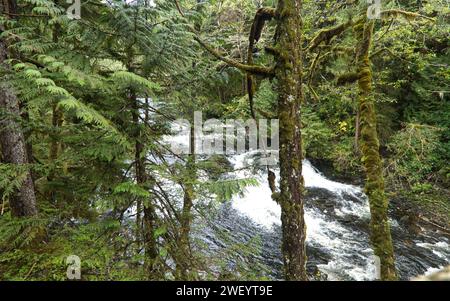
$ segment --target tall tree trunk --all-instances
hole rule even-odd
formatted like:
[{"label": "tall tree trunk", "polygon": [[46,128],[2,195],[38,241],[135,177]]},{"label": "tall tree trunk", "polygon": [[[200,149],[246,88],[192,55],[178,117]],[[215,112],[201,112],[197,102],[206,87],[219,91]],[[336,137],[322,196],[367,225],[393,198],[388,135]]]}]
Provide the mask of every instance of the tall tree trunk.
[{"label": "tall tree trunk", "polygon": [[[153,274],[156,272],[156,262],[158,254],[156,239],[154,238],[156,215],[156,213],[151,200],[143,201],[143,232],[145,255],[145,267],[147,271],[149,279],[153,279],[157,277]],[[135,94],[131,92],[130,100],[132,103],[132,116],[133,120],[135,143],[135,164],[136,180],[137,184],[145,188],[148,183],[148,179],[145,167],[145,162],[144,145],[142,141],[143,137],[139,120],[139,105]]]},{"label": "tall tree trunk", "polygon": [[[3,162],[26,167],[29,162],[28,157],[26,144],[23,131],[18,121],[21,117],[20,112],[20,103],[5,75],[0,81],[0,110],[2,111],[0,117],[0,141],[2,150]],[[36,199],[33,180],[29,169],[27,168],[25,179],[17,191],[13,193],[10,199],[11,214],[16,217],[33,216],[37,214]],[[6,69],[10,68],[5,62],[8,58],[7,43],[2,39],[0,39],[0,65]],[[14,13],[16,5],[14,1],[5,1],[2,2],[1,12]]]},{"label": "tall tree trunk", "polygon": [[[305,247],[306,229],[304,217],[303,200],[304,183],[302,175],[302,149],[300,108],[304,98],[302,84],[303,79],[301,42],[302,36],[301,0],[279,0],[275,12],[270,9],[258,9],[249,39],[249,52],[247,65],[241,63],[225,57],[197,37],[196,40],[212,54],[230,65],[248,73],[247,80],[251,115],[255,116],[253,108],[253,92],[252,75],[275,76],[277,85],[278,97],[278,108],[280,151],[279,149],[280,167],[280,191],[272,193],[272,198],[281,205],[282,235],[282,249],[286,280],[307,280],[306,267],[306,251]],[[275,46],[269,50],[275,57],[276,64],[274,69],[252,64],[252,56],[253,42],[258,40],[265,21],[273,18],[275,17],[277,24],[275,36]],[[275,190],[273,184],[270,189]],[[269,172],[269,177],[273,176]]]},{"label": "tall tree trunk", "polygon": [[55,103],[52,109],[52,123],[53,129],[52,127],[53,132],[51,138],[51,142],[49,152],[49,158],[52,162],[56,160],[57,160],[60,150],[60,142],[59,144],[57,133],[59,129],[62,125],[63,120],[62,117],[62,113]]},{"label": "tall tree trunk", "polygon": [[190,134],[190,153],[188,156],[186,165],[187,175],[184,185],[184,196],[182,212],[180,224],[180,240],[179,238],[180,258],[177,267],[177,273],[180,280],[188,280],[188,273],[190,266],[191,255],[189,238],[191,227],[192,212],[193,201],[195,198],[194,184],[193,183],[196,177],[195,162],[195,136],[194,127],[191,127]]},{"label": "tall tree trunk", "polygon": [[282,212],[281,218],[282,224],[282,249],[286,280],[307,280],[306,267],[306,252],[305,248],[306,230],[303,205],[303,192],[304,186],[302,174],[302,147],[300,113],[300,106],[303,101],[302,76],[301,41],[302,35],[301,0],[279,0],[276,15],[277,20],[276,39],[276,59],[275,76],[277,80],[278,100],[278,116],[280,124],[280,192],[274,195],[274,199],[280,204]]},{"label": "tall tree trunk", "polygon": [[369,53],[374,25],[373,20],[355,25],[355,31],[359,40],[358,51],[358,78],[359,96],[360,123],[361,129],[360,146],[363,158],[363,162],[366,173],[366,184],[365,189],[369,199],[371,216],[370,229],[371,227],[371,241],[375,255],[379,257],[381,262],[381,280],[397,280],[395,265],[394,254],[388,218],[388,202],[384,188],[384,181],[382,167],[382,161],[379,152],[379,143],[376,125],[377,125],[376,114],[372,92],[372,77]]},{"label": "tall tree trunk", "polygon": [[[63,118],[62,112],[58,107],[56,101],[52,107],[52,123],[53,129],[52,127],[53,132],[51,138],[51,142],[49,152],[49,159],[53,162],[58,158],[59,148],[59,141],[57,134],[58,130],[62,125],[62,116]],[[53,28],[52,37],[54,44],[58,43],[59,39],[60,29],[61,31],[60,24],[56,23]],[[57,4],[57,1],[54,2]]]},{"label": "tall tree trunk", "polygon": [[[58,158],[60,151],[61,145],[59,141],[59,129],[62,125],[63,120],[62,115],[63,117],[61,110],[57,108],[57,104],[55,103],[52,109],[52,131],[50,135],[49,158],[50,163],[54,164]],[[53,189],[49,189],[47,196],[50,201],[55,205],[57,204],[57,192]],[[47,177],[49,183],[53,182],[56,176],[56,165],[53,165],[54,166]]]},{"label": "tall tree trunk", "polygon": [[356,110],[357,112],[355,120],[355,132],[354,147],[355,153],[358,153],[359,151],[359,141],[361,128],[360,125],[360,111],[359,106]]}]

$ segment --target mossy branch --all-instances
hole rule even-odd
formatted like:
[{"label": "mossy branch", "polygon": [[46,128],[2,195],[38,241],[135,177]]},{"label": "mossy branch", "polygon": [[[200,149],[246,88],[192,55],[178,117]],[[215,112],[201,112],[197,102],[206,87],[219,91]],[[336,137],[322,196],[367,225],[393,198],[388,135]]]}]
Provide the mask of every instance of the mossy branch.
[{"label": "mossy branch", "polygon": [[313,87],[312,88],[312,83],[315,71],[321,54],[321,51],[320,48],[313,60],[309,69],[309,77],[307,85],[316,102],[320,101],[319,100],[319,98]]},{"label": "mossy branch", "polygon": [[340,75],[337,79],[337,85],[339,86],[343,86],[343,85],[355,83],[359,78],[359,74],[356,72],[351,72]]},{"label": "mossy branch", "polygon": [[312,51],[316,48],[323,42],[329,43],[329,42],[332,38],[341,34],[349,28],[356,23],[357,23],[361,20],[354,21],[351,19],[346,22],[335,26],[333,27],[320,30],[316,36],[310,41],[310,44],[306,51]]},{"label": "mossy branch", "polygon": [[308,84],[307,86],[311,93],[313,97],[316,102],[319,102],[320,100],[319,96],[311,84]]},{"label": "mossy branch", "polygon": [[275,47],[270,46],[266,46],[264,49],[266,53],[271,55],[276,56],[280,55],[279,49],[278,51]]},{"label": "mossy branch", "polygon": [[256,111],[262,116],[266,119],[276,119],[277,117],[277,115],[276,114],[272,112],[268,112],[259,108],[255,108]]},{"label": "mossy branch", "polygon": [[210,53],[218,59],[221,60],[229,65],[238,69],[242,71],[247,72],[251,74],[263,76],[273,76],[274,74],[273,68],[270,68],[265,66],[255,65],[247,65],[226,57],[217,50],[210,46],[197,36],[193,38]]},{"label": "mossy branch", "polygon": [[275,17],[277,11],[273,8],[269,8],[265,7],[257,10],[252,26],[251,32],[249,37],[249,41],[251,45],[254,41],[258,42],[261,36],[262,31],[264,27],[266,21],[268,21]]},{"label": "mossy branch", "polygon": [[384,18],[390,18],[388,17],[395,18],[402,17],[409,21],[416,20],[414,19],[420,18],[425,19],[432,22],[435,22],[435,19],[416,13],[401,10],[397,9],[389,9],[391,10],[386,10],[381,12],[381,17]]},{"label": "mossy branch", "polygon": [[[251,74],[269,77],[274,75],[273,68],[251,64],[249,65],[241,63],[232,59],[228,58],[217,50],[212,47],[205,42],[195,33],[194,39],[203,47],[210,53],[218,59],[224,62],[230,66],[236,68],[249,74]],[[176,0],[175,0],[175,4],[180,14],[180,15],[184,16],[180,3]],[[269,15],[273,13],[270,8],[260,12],[264,16]]]}]

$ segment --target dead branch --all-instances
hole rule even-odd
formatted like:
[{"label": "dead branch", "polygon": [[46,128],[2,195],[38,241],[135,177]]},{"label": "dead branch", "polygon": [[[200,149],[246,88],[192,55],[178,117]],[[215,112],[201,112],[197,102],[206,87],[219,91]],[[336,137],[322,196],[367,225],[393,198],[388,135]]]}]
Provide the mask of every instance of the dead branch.
[{"label": "dead branch", "polygon": [[178,11],[182,17],[185,17],[185,15],[178,0],[175,0],[175,4]]}]

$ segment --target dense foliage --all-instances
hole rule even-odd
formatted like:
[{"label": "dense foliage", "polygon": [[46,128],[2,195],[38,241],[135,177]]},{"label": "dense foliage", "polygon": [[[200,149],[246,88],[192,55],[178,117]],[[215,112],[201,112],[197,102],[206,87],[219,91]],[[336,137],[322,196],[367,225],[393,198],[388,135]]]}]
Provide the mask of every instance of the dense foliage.
[{"label": "dense foliage", "polygon": [[[266,279],[262,266],[239,260],[242,254],[258,251],[261,243],[256,236],[248,245],[230,245],[213,256],[204,252],[206,242],[194,234],[199,226],[213,225],[217,207],[257,182],[252,178],[239,179],[231,176],[232,167],[225,156],[174,155],[163,138],[171,132],[170,122],[180,118],[192,120],[195,111],[203,111],[203,118],[244,119],[253,117],[248,103],[246,74],[214,57],[195,40],[199,38],[236,61],[245,62],[247,58],[248,38],[256,9],[264,6],[276,7],[276,0],[142,1],[82,1],[81,19],[71,21],[66,14],[67,3],[57,0],[2,0],[0,15],[0,39],[7,50],[7,57],[0,63],[1,89],[11,89],[20,101],[20,114],[13,117],[5,107],[0,107],[0,120],[12,119],[22,130],[27,151],[28,164],[13,164],[0,156],[0,280],[66,280],[67,255],[75,254],[83,259],[83,280]],[[445,0],[410,1],[383,1],[383,8],[415,12],[427,18],[398,13],[375,21],[370,59],[372,64],[373,90],[384,176],[389,197],[402,200],[447,228],[450,217],[450,101],[449,7]],[[332,169],[334,176],[359,181],[364,178],[364,157],[359,148],[359,125],[358,90],[350,77],[355,71],[358,39],[352,30],[324,39],[311,49],[314,39],[324,30],[356,18],[368,7],[365,1],[325,1],[303,0],[303,84],[305,95],[301,116],[304,156]],[[277,101],[276,79],[255,77],[254,109],[258,118],[276,118]],[[38,214],[24,217],[13,216],[9,202],[25,182],[29,172],[33,181]],[[267,48],[275,33],[274,26],[267,26],[253,51],[254,63],[268,66],[274,61]],[[215,229],[226,240],[226,231]],[[230,271],[229,261],[237,262]]]}]

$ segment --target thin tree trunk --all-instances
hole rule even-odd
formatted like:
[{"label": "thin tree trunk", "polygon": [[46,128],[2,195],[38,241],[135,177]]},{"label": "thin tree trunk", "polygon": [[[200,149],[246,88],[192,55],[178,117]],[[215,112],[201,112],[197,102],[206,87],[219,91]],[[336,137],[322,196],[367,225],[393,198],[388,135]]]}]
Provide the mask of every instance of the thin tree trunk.
[{"label": "thin tree trunk", "polygon": [[363,157],[363,162],[366,173],[366,184],[365,189],[369,199],[371,216],[371,241],[375,255],[379,257],[381,262],[381,280],[396,280],[397,276],[395,266],[394,254],[388,218],[388,202],[384,188],[384,180],[382,172],[382,161],[379,152],[379,143],[376,125],[376,114],[372,92],[372,75],[371,71],[369,54],[374,24],[372,20],[355,26],[355,31],[360,41],[358,49],[358,70],[359,78],[358,82],[359,92],[359,103],[361,131],[360,146]]},{"label": "thin tree trunk", "polygon": [[[54,104],[52,110],[52,132],[50,136],[50,141],[51,139],[49,150],[49,162],[54,163],[58,158],[60,150],[60,144],[58,140],[58,129],[62,124],[62,112],[58,109],[56,104]],[[57,197],[55,189],[50,189],[47,194],[47,196],[52,203],[56,205],[57,203]],[[48,182],[51,183],[55,178],[55,169],[52,169],[47,178]]]},{"label": "thin tree trunk", "polygon": [[188,274],[190,267],[191,254],[189,237],[191,228],[191,222],[193,201],[195,197],[195,194],[193,182],[196,176],[195,165],[195,141],[194,128],[191,126],[190,135],[190,153],[187,159],[186,167],[188,174],[184,189],[184,196],[182,212],[180,224],[180,245],[179,243],[180,251],[180,258],[177,267],[177,273],[180,279],[178,280],[188,280]]},{"label": "thin tree trunk", "polygon": [[[225,57],[197,37],[195,39],[207,50],[218,59],[249,74],[247,78],[251,116],[255,116],[253,108],[253,92],[252,75],[257,75],[269,77],[275,76],[277,84],[278,98],[278,109],[280,148],[279,152],[280,164],[280,191],[272,194],[272,198],[280,204],[282,212],[281,216],[282,226],[282,250],[286,280],[307,280],[306,267],[306,252],[305,248],[306,230],[304,217],[303,200],[304,183],[302,175],[302,149],[300,107],[304,99],[302,84],[302,56],[301,45],[302,35],[301,0],[279,0],[277,8],[274,13],[271,9],[259,9],[250,34],[247,65]],[[252,64],[252,58],[251,51],[254,40],[257,41],[265,21],[275,17],[277,24],[275,39],[275,46],[270,51],[275,57],[276,64],[274,69],[263,66]]]},{"label": "thin tree trunk", "polygon": [[[12,216],[18,217],[29,216],[33,216],[37,214],[36,199],[33,180],[29,169],[27,166],[29,162],[26,144],[23,131],[19,122],[21,118],[20,111],[20,103],[5,75],[0,81],[0,110],[2,111],[0,117],[0,142],[2,150],[3,162],[25,167],[27,169],[25,178],[21,186],[14,192],[10,198],[10,204]],[[8,58],[8,52],[6,42],[0,38],[0,65],[8,70],[10,68],[5,62]],[[1,12],[14,13],[16,5],[15,1],[2,1]]]},{"label": "thin tree trunk", "polygon": [[[51,137],[51,142],[50,146],[49,157],[52,162],[56,160],[58,157],[59,149],[59,145],[58,138],[60,138],[56,136],[56,133],[59,127],[61,127],[62,123],[62,113],[60,109],[58,108],[57,103],[54,103],[52,107],[52,118],[53,134]],[[54,43],[58,43],[60,31],[60,26],[57,22],[54,26],[53,32],[52,33],[53,37],[52,37]]]},{"label": "thin tree trunk", "polygon": [[[156,268],[156,262],[158,255],[156,239],[154,238],[156,214],[155,210],[150,199],[146,202],[143,202],[143,232],[145,255],[145,267],[147,271],[149,279],[154,279],[156,275],[154,275]],[[138,101],[135,94],[131,93],[130,100],[133,106],[132,113],[135,141],[135,163],[136,181],[138,185],[145,187],[148,183],[148,179],[145,168],[145,162],[144,145],[142,141],[143,137],[139,121],[139,108]]]},{"label": "thin tree trunk", "polygon": [[307,280],[306,267],[306,252],[305,248],[306,230],[303,205],[303,192],[304,186],[302,174],[302,147],[300,113],[300,106],[303,101],[302,76],[301,41],[302,35],[301,0],[279,0],[276,15],[277,19],[276,40],[275,50],[277,50],[276,59],[275,75],[278,83],[278,116],[280,124],[280,192],[274,195],[274,199],[280,204],[282,212],[281,216],[283,237],[282,242],[282,250],[286,280]]},{"label": "thin tree trunk", "polygon": [[361,128],[360,125],[360,111],[359,107],[355,110],[357,110],[357,113],[355,123],[355,131],[354,148],[355,152],[358,152],[359,150],[359,140]]},{"label": "thin tree trunk", "polygon": [[[30,130],[26,131],[27,130],[23,130],[27,153],[27,157],[28,161],[30,164],[34,163],[33,152],[32,143],[30,139],[31,135],[32,134]],[[19,109],[21,113],[21,121],[22,119],[25,124],[29,123],[30,119],[26,106],[23,105],[23,103],[19,102]],[[37,180],[36,179],[36,176],[35,176],[33,171],[31,171],[33,181]]]},{"label": "thin tree trunk", "polygon": [[55,104],[52,109],[52,124],[54,133],[52,134],[50,147],[49,154],[49,158],[52,162],[56,160],[58,157],[60,150],[60,145],[58,141],[58,137],[57,137],[55,132],[59,131],[58,130],[62,125],[62,112],[58,109],[56,104]]}]

